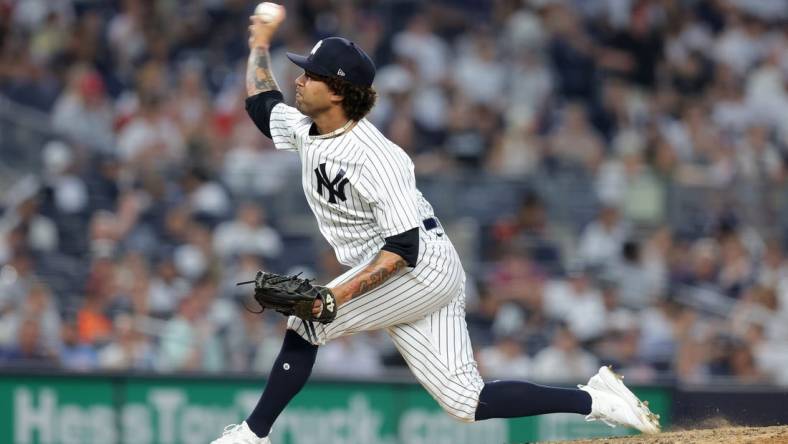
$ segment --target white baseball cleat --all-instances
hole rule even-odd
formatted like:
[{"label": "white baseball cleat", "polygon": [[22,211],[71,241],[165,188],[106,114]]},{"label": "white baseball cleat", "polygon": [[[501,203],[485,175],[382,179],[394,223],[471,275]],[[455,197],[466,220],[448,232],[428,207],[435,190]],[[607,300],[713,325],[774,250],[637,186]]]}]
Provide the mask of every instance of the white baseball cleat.
[{"label": "white baseball cleat", "polygon": [[211,444],[271,444],[269,437],[260,438],[253,433],[246,422],[245,420],[240,424],[232,424],[225,427],[222,436],[211,442]]},{"label": "white baseball cleat", "polygon": [[644,433],[651,434],[660,432],[659,416],[649,410],[647,401],[640,401],[623,383],[623,377],[614,373],[609,366],[603,366],[596,375],[592,377],[587,385],[577,385],[580,389],[590,393],[592,400],[592,412],[585,417],[587,421],[599,420],[613,427],[620,425],[634,428]]}]

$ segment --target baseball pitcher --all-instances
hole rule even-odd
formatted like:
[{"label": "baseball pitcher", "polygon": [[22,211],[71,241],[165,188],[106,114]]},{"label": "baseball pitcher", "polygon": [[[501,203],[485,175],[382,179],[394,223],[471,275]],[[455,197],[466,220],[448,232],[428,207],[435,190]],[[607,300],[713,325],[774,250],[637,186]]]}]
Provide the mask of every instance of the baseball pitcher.
[{"label": "baseball pitcher", "polygon": [[269,443],[268,435],[276,419],[309,378],[319,346],[333,339],[363,331],[385,329],[420,383],[449,415],[464,422],[565,412],[587,415],[587,419],[631,427],[650,434],[659,431],[658,418],[605,366],[579,389],[552,388],[523,381],[483,381],[477,370],[465,321],[464,289],[465,275],[458,255],[427,200],[417,189],[412,161],[401,148],[390,141],[364,117],[375,104],[376,93],[372,87],[376,69],[370,57],[354,43],[338,36],[319,40],[307,55],[287,54],[289,59],[305,71],[296,80],[295,106],[286,104],[271,71],[269,51],[270,39],[285,17],[284,7],[264,2],[251,18],[246,86],[248,114],[260,130],[273,141],[277,149],[293,151],[301,160],[301,184],[322,234],[332,246],[339,261],[352,268],[323,287],[298,277],[259,272],[253,281],[255,297],[261,305],[289,315],[286,337],[258,404],[243,423],[228,426],[214,444]]}]

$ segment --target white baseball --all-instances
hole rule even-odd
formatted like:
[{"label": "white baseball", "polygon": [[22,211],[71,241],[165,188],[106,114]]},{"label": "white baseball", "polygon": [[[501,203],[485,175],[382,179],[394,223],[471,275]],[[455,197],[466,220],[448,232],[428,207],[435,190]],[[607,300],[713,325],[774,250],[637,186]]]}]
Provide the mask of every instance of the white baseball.
[{"label": "white baseball", "polygon": [[274,21],[279,15],[281,6],[277,4],[270,2],[264,2],[257,5],[255,9],[255,15],[259,16],[263,22],[268,23]]}]

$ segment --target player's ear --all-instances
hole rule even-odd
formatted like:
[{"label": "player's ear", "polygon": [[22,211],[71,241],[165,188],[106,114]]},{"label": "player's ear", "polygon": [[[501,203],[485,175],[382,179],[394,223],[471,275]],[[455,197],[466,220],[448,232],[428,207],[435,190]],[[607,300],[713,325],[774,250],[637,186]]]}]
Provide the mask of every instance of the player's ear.
[{"label": "player's ear", "polygon": [[343,100],[344,97],[335,93],[332,92],[329,97],[329,100],[334,104],[341,104]]}]

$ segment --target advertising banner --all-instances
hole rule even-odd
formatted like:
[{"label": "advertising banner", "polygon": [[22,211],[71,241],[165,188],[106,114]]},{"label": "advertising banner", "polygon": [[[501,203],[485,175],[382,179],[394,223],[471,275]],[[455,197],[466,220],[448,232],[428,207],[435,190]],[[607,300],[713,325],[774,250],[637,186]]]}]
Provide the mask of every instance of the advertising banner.
[{"label": "advertising banner", "polygon": [[[10,376],[0,378],[0,442],[18,444],[205,444],[216,438],[226,425],[242,421],[255,405],[265,380],[205,378],[99,376]],[[271,436],[275,444],[451,444],[516,443],[626,434],[632,431],[610,428],[597,422],[585,422],[581,415],[557,414],[512,420],[490,420],[472,424],[461,423],[445,414],[424,389],[415,384],[329,382],[311,381],[293,401],[276,423]],[[663,423],[669,420],[670,391],[650,388],[635,391],[649,400],[654,411],[663,415]]]}]

